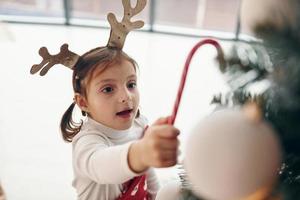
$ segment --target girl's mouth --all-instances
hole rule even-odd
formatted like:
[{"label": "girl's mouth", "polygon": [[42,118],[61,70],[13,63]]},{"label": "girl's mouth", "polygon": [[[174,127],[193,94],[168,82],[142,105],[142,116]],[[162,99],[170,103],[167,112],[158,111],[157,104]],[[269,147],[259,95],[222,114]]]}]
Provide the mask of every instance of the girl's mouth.
[{"label": "girl's mouth", "polygon": [[132,112],[133,112],[133,109],[127,109],[116,113],[117,116],[124,118],[129,118],[130,117]]}]

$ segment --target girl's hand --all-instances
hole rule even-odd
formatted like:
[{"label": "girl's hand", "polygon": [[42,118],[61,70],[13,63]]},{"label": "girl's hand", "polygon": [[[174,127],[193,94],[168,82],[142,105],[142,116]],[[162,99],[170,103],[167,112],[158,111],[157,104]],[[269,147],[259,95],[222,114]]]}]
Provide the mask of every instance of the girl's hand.
[{"label": "girl's hand", "polygon": [[177,155],[179,143],[178,136],[180,131],[172,125],[167,125],[168,117],[157,119],[157,121],[153,125],[149,126],[145,133],[143,138],[132,144],[129,150],[129,155],[128,157],[129,165],[134,172],[140,172],[144,171],[149,167],[156,167],[158,168],[174,166],[177,162]]}]

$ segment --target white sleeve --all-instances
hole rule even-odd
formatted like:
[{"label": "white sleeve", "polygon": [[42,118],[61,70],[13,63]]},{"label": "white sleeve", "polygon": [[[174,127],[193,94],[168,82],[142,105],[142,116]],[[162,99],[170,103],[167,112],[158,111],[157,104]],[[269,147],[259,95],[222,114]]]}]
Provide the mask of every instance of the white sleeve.
[{"label": "white sleeve", "polygon": [[160,186],[159,183],[158,179],[153,168],[150,168],[147,172],[147,185],[148,189],[147,190],[150,195],[152,200],[154,200],[156,197],[156,195],[158,191]]},{"label": "white sleeve", "polygon": [[132,142],[127,143],[122,145],[113,146],[109,146],[105,140],[105,139],[98,135],[88,135],[80,138],[74,143],[73,148],[73,164],[75,170],[79,176],[87,177],[92,180],[100,184],[119,184],[123,183],[132,178],[139,175],[135,173],[129,168],[128,161],[128,150]]}]

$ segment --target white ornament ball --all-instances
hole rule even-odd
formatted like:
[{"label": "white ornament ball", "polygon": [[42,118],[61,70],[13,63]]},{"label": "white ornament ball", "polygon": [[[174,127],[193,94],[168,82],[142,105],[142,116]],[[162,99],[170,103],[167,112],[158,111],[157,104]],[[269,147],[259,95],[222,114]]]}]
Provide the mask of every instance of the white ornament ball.
[{"label": "white ornament ball", "polygon": [[189,180],[193,186],[193,191],[197,196],[215,200],[227,200],[240,199],[253,193],[266,185],[270,185],[276,181],[278,172],[281,162],[281,147],[274,131],[267,123],[261,120],[259,121],[252,120],[243,112],[239,110],[226,110],[218,111],[201,121],[191,133],[187,140],[186,151],[186,156],[184,162],[185,167]]}]

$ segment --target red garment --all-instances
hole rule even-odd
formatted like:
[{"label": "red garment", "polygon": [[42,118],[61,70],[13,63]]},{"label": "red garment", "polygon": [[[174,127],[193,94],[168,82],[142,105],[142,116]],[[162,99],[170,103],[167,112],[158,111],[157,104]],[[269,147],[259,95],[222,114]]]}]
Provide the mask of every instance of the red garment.
[{"label": "red garment", "polygon": [[146,175],[141,175],[143,176],[136,177],[130,180],[123,184],[123,189],[124,187],[122,194],[115,200],[150,200],[150,197],[147,191],[147,188]]}]

